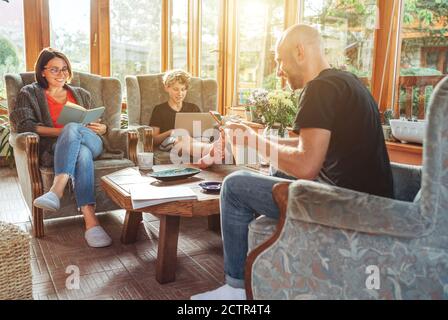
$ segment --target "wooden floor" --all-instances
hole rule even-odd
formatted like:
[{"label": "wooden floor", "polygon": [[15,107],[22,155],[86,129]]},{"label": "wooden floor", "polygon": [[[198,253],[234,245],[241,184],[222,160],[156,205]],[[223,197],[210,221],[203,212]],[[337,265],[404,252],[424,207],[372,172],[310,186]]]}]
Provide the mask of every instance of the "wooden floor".
[{"label": "wooden floor", "polygon": [[[159,224],[158,219],[149,214],[144,214],[144,222],[140,228],[138,241],[131,245],[122,245],[119,240],[125,212],[121,210],[98,215],[101,223],[114,240],[112,247],[97,249],[91,248],[85,243],[82,217],[45,220],[46,236],[41,239],[31,239],[31,252],[33,280],[33,294],[35,299],[188,299],[191,295],[218,287],[224,283],[222,242],[220,234],[207,229],[207,220],[203,218],[185,219],[181,220],[178,250],[178,262],[175,282],[161,285],[155,280],[155,273]],[[25,230],[30,231],[30,224],[26,205],[22,197],[15,169],[0,168],[0,220],[16,224]],[[67,289],[66,282],[70,274],[66,272],[68,266],[77,266],[80,271],[80,289]]]}]

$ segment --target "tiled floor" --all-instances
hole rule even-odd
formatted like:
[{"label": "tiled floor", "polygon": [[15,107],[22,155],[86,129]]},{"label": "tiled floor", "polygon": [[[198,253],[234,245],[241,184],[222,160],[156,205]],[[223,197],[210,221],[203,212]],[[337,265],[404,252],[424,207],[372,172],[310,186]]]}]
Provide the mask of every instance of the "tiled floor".
[{"label": "tiled floor", "polygon": [[[155,280],[155,271],[157,251],[159,220],[150,214],[144,214],[144,222],[141,226],[138,241],[131,245],[122,245],[119,240],[125,211],[115,211],[98,215],[101,223],[113,238],[114,244],[109,248],[95,249],[88,247],[83,237],[83,217],[45,220],[46,236],[41,239],[31,239],[31,252],[33,279],[33,294],[35,299],[188,299],[192,294],[213,289],[224,283],[222,244],[220,234],[207,229],[207,220],[203,218],[181,219],[178,253],[178,262],[175,282],[162,285]],[[0,220],[16,224],[30,232],[30,225],[26,206],[21,194],[15,169],[0,168]],[[80,278],[79,289],[70,289],[72,272],[70,265],[79,268]]]}]

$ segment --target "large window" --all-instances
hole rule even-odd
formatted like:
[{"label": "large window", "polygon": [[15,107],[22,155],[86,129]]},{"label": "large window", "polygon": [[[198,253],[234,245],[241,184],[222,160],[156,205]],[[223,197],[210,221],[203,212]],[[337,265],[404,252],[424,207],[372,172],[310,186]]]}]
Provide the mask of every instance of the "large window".
[{"label": "large window", "polygon": [[285,5],[284,0],[240,0],[238,3],[239,20],[238,18],[238,69],[236,82],[237,84],[238,104],[245,104],[252,91],[256,88],[274,89],[279,87],[281,83],[276,74],[275,51],[275,46],[277,39],[281,34],[284,29],[284,9]]},{"label": "large window", "polygon": [[448,1],[420,0],[405,0],[402,29],[401,30],[402,40],[400,62],[398,105],[395,106],[395,110],[401,117],[424,119],[430,95],[435,84],[443,78],[448,72],[448,21],[446,18],[448,14]]},{"label": "large window", "polygon": [[371,79],[374,54],[374,38],[375,28],[377,24],[377,10],[376,0],[305,0],[304,7],[304,21],[318,28],[322,34],[324,41],[324,45],[327,57],[332,66],[352,72],[362,79],[367,86]]},{"label": "large window", "polygon": [[172,68],[176,69],[180,69],[187,70],[187,46],[188,24],[188,0],[172,0],[171,32],[171,39],[172,61]]},{"label": "large window", "polygon": [[219,30],[220,0],[202,0],[201,47],[201,77],[208,78],[217,78],[219,58]]},{"label": "large window", "polygon": [[4,73],[16,73],[25,71],[24,33],[23,16],[23,1],[12,1],[8,3],[0,0],[0,97],[6,98],[4,79]]},{"label": "large window", "polygon": [[139,0],[131,1],[111,0],[110,5],[111,52],[111,75],[118,78],[124,84],[125,75],[134,75],[160,72],[161,42],[161,1],[157,0]]},{"label": "large window", "polygon": [[74,70],[88,72],[90,68],[90,0],[79,0],[75,1],[67,0],[49,0],[50,29],[50,45],[66,54],[70,61]]}]

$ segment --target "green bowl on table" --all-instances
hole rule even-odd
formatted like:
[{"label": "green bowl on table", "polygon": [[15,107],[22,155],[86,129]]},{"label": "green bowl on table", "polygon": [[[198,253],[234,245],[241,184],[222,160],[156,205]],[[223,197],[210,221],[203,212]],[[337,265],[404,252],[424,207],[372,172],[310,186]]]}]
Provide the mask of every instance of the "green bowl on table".
[{"label": "green bowl on table", "polygon": [[149,176],[159,180],[162,181],[171,181],[189,178],[201,172],[201,170],[196,168],[182,168],[178,169],[171,169],[158,171],[151,174]]}]

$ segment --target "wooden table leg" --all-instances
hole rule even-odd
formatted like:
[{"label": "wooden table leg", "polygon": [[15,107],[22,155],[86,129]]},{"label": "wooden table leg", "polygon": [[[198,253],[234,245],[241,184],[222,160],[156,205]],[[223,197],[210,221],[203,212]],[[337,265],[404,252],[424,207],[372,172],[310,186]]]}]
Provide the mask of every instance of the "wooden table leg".
[{"label": "wooden table leg", "polygon": [[220,214],[215,214],[207,217],[208,219],[208,229],[216,232],[220,232]]},{"label": "wooden table leg", "polygon": [[121,242],[124,244],[128,244],[135,243],[137,238],[137,234],[139,226],[142,220],[142,214],[143,213],[134,211],[128,210],[125,217],[124,224],[121,237]]},{"label": "wooden table leg", "polygon": [[179,230],[180,218],[179,216],[175,216],[161,215],[160,218],[159,237],[156,272],[156,279],[160,284],[171,282],[175,280],[175,275],[177,260],[177,250]]}]

